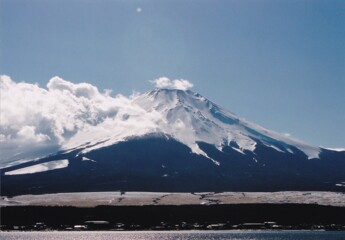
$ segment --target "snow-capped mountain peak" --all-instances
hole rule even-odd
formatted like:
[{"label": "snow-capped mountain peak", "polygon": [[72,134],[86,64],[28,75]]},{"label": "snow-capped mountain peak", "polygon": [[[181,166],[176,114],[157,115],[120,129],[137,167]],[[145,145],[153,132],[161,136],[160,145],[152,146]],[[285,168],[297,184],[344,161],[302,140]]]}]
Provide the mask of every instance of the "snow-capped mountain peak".
[{"label": "snow-capped mountain peak", "polygon": [[[36,114],[31,123],[37,125],[25,125],[18,133],[17,139],[35,141],[40,141],[42,136],[52,137],[43,142],[48,143],[51,138],[55,144],[48,154],[33,160],[28,159],[28,150],[14,159],[9,159],[2,170],[2,178],[5,194],[41,193],[65,191],[107,191],[112,190],[139,191],[241,191],[338,190],[343,191],[345,160],[344,151],[312,146],[280,133],[265,128],[250,122],[223,108],[203,96],[187,89],[192,85],[182,81],[170,82],[165,79],[157,79],[157,89],[143,94],[136,94],[128,98],[121,95],[114,97],[99,92],[87,85],[76,85],[53,78],[51,91],[43,90],[39,105],[50,94],[50,99],[55,99],[57,94],[62,104],[57,101],[55,105],[50,101],[43,111],[36,112],[31,108],[30,114]],[[17,143],[10,135],[0,135],[8,143]],[[23,148],[10,149],[11,144],[7,144],[1,149],[9,149],[8,154]],[[56,122],[50,122],[53,113]],[[38,125],[34,119],[41,119]]]},{"label": "snow-capped mountain peak", "polygon": [[157,89],[137,97],[134,102],[139,105],[147,111],[156,111],[161,114],[167,126],[161,126],[161,131],[171,135],[180,141],[186,144],[196,153],[201,153],[196,151],[195,146],[200,142],[205,142],[214,145],[221,151],[223,146],[232,144],[238,147],[231,147],[240,152],[247,151],[254,151],[258,140],[267,146],[271,147],[278,151],[287,152],[293,152],[292,146],[297,148],[304,152],[310,158],[317,158],[320,150],[317,148],[275,132],[249,122],[222,108],[207,99],[201,95],[188,90],[187,91],[172,89]]},{"label": "snow-capped mountain peak", "polygon": [[[320,149],[290,138],[284,135],[264,128],[249,122],[222,108],[201,95],[190,90],[168,89],[155,89],[155,90],[142,94],[132,99],[135,112],[123,112],[119,111],[115,119],[109,119],[100,124],[103,126],[96,126],[80,133],[73,137],[63,148],[68,149],[78,147],[88,141],[90,146],[84,149],[83,153],[96,149],[114,144],[132,137],[138,137],[153,133],[162,133],[184,144],[190,148],[192,152],[206,157],[212,160],[216,165],[220,163],[210,157],[200,148],[199,143],[203,142],[213,145],[220,151],[226,146],[230,146],[235,150],[243,154],[247,151],[254,152],[258,142],[272,148],[276,151],[293,153],[295,148],[299,149],[307,155],[309,159],[318,157]],[[105,123],[109,125],[104,127]]]},{"label": "snow-capped mountain peak", "polygon": [[[321,148],[314,147],[279,133],[263,128],[229,112],[200,95],[191,91],[171,89],[157,89],[131,98],[130,108],[119,107],[113,117],[109,117],[99,124],[85,127],[65,143],[64,149],[56,154],[38,160],[34,163],[25,163],[5,169],[3,177],[6,181],[4,193],[10,194],[32,193],[32,188],[37,193],[45,193],[51,191],[82,191],[118,189],[148,191],[242,191],[264,191],[315,190],[343,190],[344,176],[344,153]],[[37,181],[23,181],[22,176],[29,178],[33,173],[40,180],[39,185],[46,184],[42,189],[37,187]],[[59,168],[49,168],[50,164],[59,163]],[[65,184],[61,189],[61,179]],[[36,171],[39,167],[44,170]]]},{"label": "snow-capped mountain peak", "polygon": [[[310,158],[317,158],[321,149],[290,138],[286,136],[251,123],[220,107],[199,94],[189,90],[167,89],[155,89],[155,90],[142,94],[132,99],[135,111],[126,113],[119,111],[115,119],[110,119],[102,124],[107,124],[110,126],[104,128],[94,127],[75,136],[66,144],[65,149],[79,146],[86,138],[91,143],[92,147],[88,147],[83,150],[84,153],[95,149],[113,144],[117,142],[124,141],[131,137],[138,137],[153,133],[162,133],[184,144],[190,148],[192,152],[206,157],[212,160],[216,164],[220,163],[210,157],[198,145],[202,142],[210,144],[214,146],[220,151],[226,146],[230,146],[235,150],[243,154],[247,151],[254,152],[257,144],[259,142],[280,152],[294,153],[296,148],[302,151]],[[104,131],[104,129],[109,129],[109,131]]]}]

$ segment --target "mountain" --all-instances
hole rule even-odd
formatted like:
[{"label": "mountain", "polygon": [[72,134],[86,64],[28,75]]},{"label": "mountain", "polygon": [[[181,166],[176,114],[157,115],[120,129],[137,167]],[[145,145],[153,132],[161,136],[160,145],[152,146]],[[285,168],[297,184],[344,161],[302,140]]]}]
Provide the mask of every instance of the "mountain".
[{"label": "mountain", "polygon": [[2,195],[32,194],[62,192],[105,191],[151,191],[172,192],[223,191],[282,191],[286,190],[331,191],[345,191],[345,151],[333,150],[315,147],[252,123],[224,109],[197,93],[174,89],[157,89],[136,97],[132,100],[134,105],[139,106],[141,110],[134,113],[117,112],[117,117],[125,124],[106,130],[94,127],[73,136],[63,147],[61,151],[40,159],[1,169],[1,181]]}]

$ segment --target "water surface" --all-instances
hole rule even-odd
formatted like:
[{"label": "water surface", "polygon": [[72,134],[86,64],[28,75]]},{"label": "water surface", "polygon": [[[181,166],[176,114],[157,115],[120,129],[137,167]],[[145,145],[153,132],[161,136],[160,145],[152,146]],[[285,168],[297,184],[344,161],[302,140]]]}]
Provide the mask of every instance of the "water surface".
[{"label": "water surface", "polygon": [[337,231],[251,231],[233,230],[231,231],[159,231],[115,232],[106,231],[74,232],[0,232],[0,239],[5,240],[35,240],[39,239],[52,240],[68,240],[72,239],[91,240],[106,240],[110,239],[119,240],[140,240],[144,239],[163,240],[209,240],[218,240],[222,239],[237,240],[318,240],[345,240],[345,232]]}]

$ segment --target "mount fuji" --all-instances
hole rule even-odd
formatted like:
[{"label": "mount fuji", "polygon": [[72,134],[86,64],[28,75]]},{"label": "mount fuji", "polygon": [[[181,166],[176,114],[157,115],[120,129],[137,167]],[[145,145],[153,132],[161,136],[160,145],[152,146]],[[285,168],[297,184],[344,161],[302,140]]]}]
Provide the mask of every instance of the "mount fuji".
[{"label": "mount fuji", "polygon": [[[345,151],[316,147],[252,123],[222,108],[199,94],[189,90],[167,89],[157,89],[134,97],[131,101],[140,111],[129,112],[123,111],[116,112],[116,117],[104,120],[102,128],[94,126],[76,134],[63,144],[60,151],[38,159],[3,168],[1,172],[1,194],[5,196],[65,192],[134,191],[185,192],[218,191],[345,191]],[[116,125],[116,119],[120,119],[122,124]]]}]

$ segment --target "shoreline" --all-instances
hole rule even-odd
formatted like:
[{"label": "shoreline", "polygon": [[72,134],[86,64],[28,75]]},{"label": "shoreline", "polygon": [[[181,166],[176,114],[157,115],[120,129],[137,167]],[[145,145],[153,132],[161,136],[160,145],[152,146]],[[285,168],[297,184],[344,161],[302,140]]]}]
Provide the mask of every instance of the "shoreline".
[{"label": "shoreline", "polygon": [[183,230],[82,230],[84,231],[76,230],[0,230],[0,233],[39,233],[44,232],[51,233],[55,232],[62,233],[77,233],[84,232],[82,233],[93,232],[107,233],[109,232],[130,233],[134,232],[143,233],[147,232],[164,233],[169,233],[173,232],[178,233],[178,232],[185,233],[185,232],[198,233],[243,233],[241,232],[247,233],[256,232],[260,233],[261,232],[314,232],[344,232],[345,234],[345,229],[338,230],[316,229],[234,229],[212,230],[198,230],[192,229],[190,230],[187,229]]},{"label": "shoreline", "polygon": [[345,208],[341,207],[306,204],[220,204],[216,205],[156,205],[134,206],[108,206],[86,207],[32,206],[11,206],[1,207],[1,230],[24,230],[28,231],[35,230],[41,231],[52,230],[84,231],[89,230],[139,231],[180,230],[205,230],[209,231],[216,230],[329,230],[345,230]]}]

